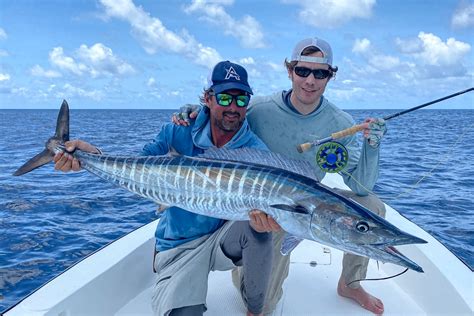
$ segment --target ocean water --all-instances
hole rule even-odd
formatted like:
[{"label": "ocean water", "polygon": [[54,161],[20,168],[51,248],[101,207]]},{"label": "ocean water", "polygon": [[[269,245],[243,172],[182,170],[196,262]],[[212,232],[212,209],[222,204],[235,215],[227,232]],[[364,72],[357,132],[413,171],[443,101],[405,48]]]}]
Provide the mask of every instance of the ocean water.
[{"label": "ocean water", "polygon": [[[12,173],[28,159],[42,150],[45,142],[54,133],[57,110],[0,110],[0,311],[4,310],[87,255],[110,242],[157,217],[153,203],[109,184],[85,172],[66,174],[54,171],[52,164],[20,177],[12,177]],[[474,110],[420,110],[388,121],[388,132],[382,145],[380,178],[374,190],[386,202],[434,236],[472,269],[474,265],[474,145]],[[154,137],[162,124],[169,122],[172,111],[156,110],[77,110],[71,109],[71,138],[81,138],[97,145],[108,153],[132,155],[140,151],[143,145]],[[396,112],[391,110],[355,110],[350,112],[358,122],[369,116],[380,117]]]}]

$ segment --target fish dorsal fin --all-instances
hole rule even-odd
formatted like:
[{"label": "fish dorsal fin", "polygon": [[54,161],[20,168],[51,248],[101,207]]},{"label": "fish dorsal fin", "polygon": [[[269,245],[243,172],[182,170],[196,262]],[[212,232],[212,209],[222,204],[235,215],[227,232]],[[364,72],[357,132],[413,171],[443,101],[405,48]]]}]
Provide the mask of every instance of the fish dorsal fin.
[{"label": "fish dorsal fin", "polygon": [[280,252],[283,256],[287,256],[289,254],[300,244],[303,239],[290,234],[286,234],[282,243],[281,247]]},{"label": "fish dorsal fin", "polygon": [[280,154],[264,150],[249,148],[230,149],[211,147],[198,157],[219,160],[225,160],[234,162],[249,163],[260,165],[268,166],[292,172],[310,178],[319,182],[315,174],[313,166],[308,161],[293,159]]}]

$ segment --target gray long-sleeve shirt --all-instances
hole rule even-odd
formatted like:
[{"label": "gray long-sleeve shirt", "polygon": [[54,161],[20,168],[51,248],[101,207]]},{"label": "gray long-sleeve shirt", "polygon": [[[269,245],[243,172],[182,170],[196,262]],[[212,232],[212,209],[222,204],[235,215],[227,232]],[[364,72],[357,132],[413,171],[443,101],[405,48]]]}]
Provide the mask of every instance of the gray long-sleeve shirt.
[{"label": "gray long-sleeve shirt", "polygon": [[[295,113],[285,102],[285,91],[281,91],[272,95],[263,97],[256,97],[252,99],[247,114],[247,118],[253,132],[263,140],[271,151],[297,159],[304,159],[310,162],[315,168],[315,174],[321,181],[325,174],[316,163],[316,153],[320,147],[315,147],[301,154],[296,151],[297,145],[316,139],[325,138],[335,132],[345,129],[354,125],[354,120],[349,114],[338,108],[323,97],[320,105],[315,112],[305,115]],[[345,182],[357,195],[367,195],[373,188],[378,177],[379,165],[379,148],[373,148],[369,146],[367,140],[363,141],[362,150],[355,134],[337,140],[344,145],[348,151],[349,157],[347,165],[342,173]]]}]

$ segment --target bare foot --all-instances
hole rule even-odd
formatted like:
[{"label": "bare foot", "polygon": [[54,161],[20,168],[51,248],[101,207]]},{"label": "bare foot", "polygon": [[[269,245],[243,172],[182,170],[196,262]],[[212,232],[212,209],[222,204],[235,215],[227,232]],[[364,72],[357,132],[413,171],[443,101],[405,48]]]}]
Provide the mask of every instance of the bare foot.
[{"label": "bare foot", "polygon": [[383,314],[384,310],[384,306],[382,301],[366,292],[361,286],[355,289],[348,287],[342,278],[339,281],[337,291],[340,296],[346,297],[354,300],[360,304],[364,308],[376,314]]}]

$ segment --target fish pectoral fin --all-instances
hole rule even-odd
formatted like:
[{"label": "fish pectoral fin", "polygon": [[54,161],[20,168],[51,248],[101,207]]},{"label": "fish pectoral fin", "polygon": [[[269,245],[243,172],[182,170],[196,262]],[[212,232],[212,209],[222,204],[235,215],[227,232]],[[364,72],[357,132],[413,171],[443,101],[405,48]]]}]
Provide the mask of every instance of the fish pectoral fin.
[{"label": "fish pectoral fin", "polygon": [[304,214],[310,214],[310,212],[305,206],[298,204],[294,205],[284,204],[274,204],[269,206],[279,209],[290,212]]},{"label": "fish pectoral fin", "polygon": [[157,212],[160,213],[169,208],[170,206],[171,205],[163,204],[157,204]]},{"label": "fish pectoral fin", "polygon": [[286,234],[283,241],[281,246],[280,253],[284,256],[285,256],[291,253],[300,243],[303,239],[290,234]]},{"label": "fish pectoral fin", "polygon": [[174,147],[170,146],[168,153],[165,155],[173,157],[181,156],[181,155]]}]

